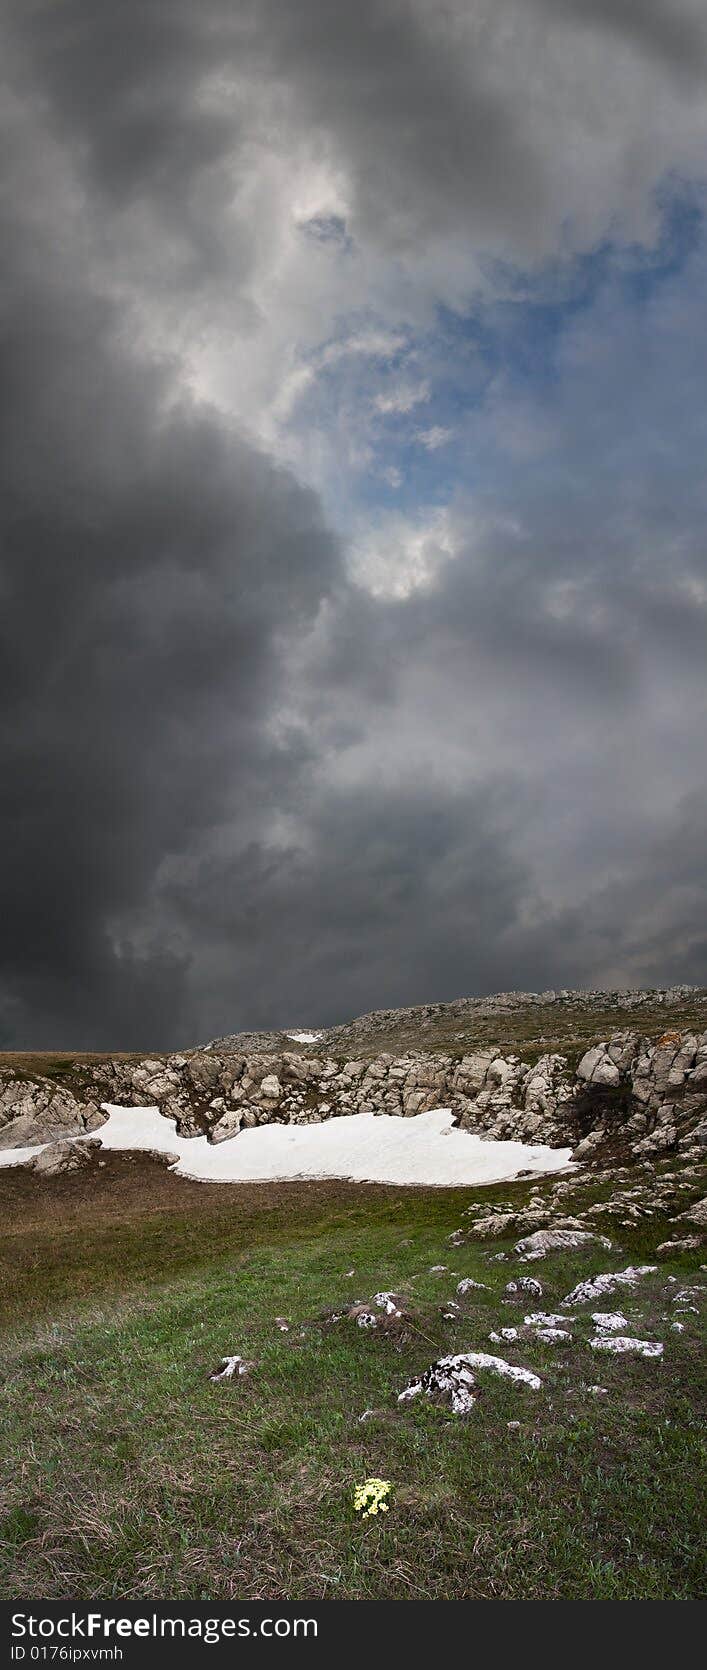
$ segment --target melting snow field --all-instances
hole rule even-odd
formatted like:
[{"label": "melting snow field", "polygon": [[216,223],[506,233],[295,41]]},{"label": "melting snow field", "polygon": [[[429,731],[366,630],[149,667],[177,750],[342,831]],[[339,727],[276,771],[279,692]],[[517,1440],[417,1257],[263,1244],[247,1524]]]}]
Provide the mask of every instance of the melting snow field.
[{"label": "melting snow field", "polygon": [[[205,1137],[183,1138],[177,1135],[174,1121],[162,1116],[156,1107],[128,1108],[105,1104],[109,1121],[95,1133],[105,1149],[158,1151],[175,1157],[177,1172],[193,1179],[224,1182],[335,1178],[398,1184],[446,1185],[488,1183],[511,1179],[523,1170],[541,1174],[566,1167],[572,1150],[527,1145],[517,1142],[489,1142],[454,1127],[449,1110],[436,1110],[408,1118],[362,1114],[334,1117],[320,1124],[294,1126],[273,1124],[241,1131],[235,1138],[217,1145],[209,1144]],[[0,1163],[19,1163],[40,1151],[36,1148],[0,1154]]]},{"label": "melting snow field", "polygon": [[20,1147],[0,1151],[0,1168],[20,1165],[34,1158],[46,1144],[29,1147]]}]

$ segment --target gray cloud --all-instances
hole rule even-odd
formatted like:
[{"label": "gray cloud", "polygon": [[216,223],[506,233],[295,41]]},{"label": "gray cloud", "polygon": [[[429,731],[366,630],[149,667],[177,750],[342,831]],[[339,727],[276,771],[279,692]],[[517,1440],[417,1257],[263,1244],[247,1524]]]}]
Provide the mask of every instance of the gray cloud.
[{"label": "gray cloud", "polygon": [[703,75],[707,53],[707,32],[702,7],[677,7],[666,0],[537,0],[560,23],[575,22],[590,31],[598,27],[627,40],[656,57],[661,65],[670,64],[691,78]]},{"label": "gray cloud", "polygon": [[[644,209],[660,166],[699,164],[704,140],[701,88],[707,54],[707,29],[697,0],[493,0],[470,7],[462,0],[440,7],[423,0],[364,0],[354,9],[330,6],[329,0],[247,0],[208,0],[196,7],[188,0],[127,0],[117,10],[110,0],[66,0],[10,7],[16,72],[40,89],[54,130],[69,140],[75,161],[118,213],[148,205],[158,221],[189,249],[178,269],[185,283],[215,271],[233,287],[249,273],[249,237],[226,240],[225,213],[265,150],[285,157],[300,144],[343,170],[348,182],[351,215],[359,237],[403,250],[440,237],[471,237],[476,248],[553,255],[557,240],[591,212],[581,193],[593,191],[592,223],[600,235],[618,213]],[[693,82],[694,102],[685,106],[685,75]]]},{"label": "gray cloud", "polygon": [[63,289],[15,239],[15,291],[5,317],[3,384],[9,395],[3,439],[5,531],[2,589],[3,782],[1,903],[3,976],[24,1006],[33,1041],[88,1043],[128,1035],[147,1043],[186,1024],[183,987],[189,956],[183,945],[126,943],[120,923],[144,903],[163,856],[185,852],[237,809],[255,802],[262,823],[298,765],[301,743],[279,744],[266,730],[274,708],[283,701],[281,658],[337,584],[340,557],[312,496],[209,413],[170,399],[169,369],[142,365],[126,350],[110,308],[80,284]]},{"label": "gray cloud", "polygon": [[[500,783],[478,791],[440,794],[432,781],[407,786],[371,784],[367,792],[330,790],[308,811],[306,846],[283,848],[275,854],[255,843],[243,849],[228,866],[204,864],[182,884],[168,885],[163,902],[209,941],[210,988],[218,994],[208,1013],[222,1026],[240,1009],[244,984],[249,982],[253,995],[250,1012],[255,1024],[273,1025],[306,1020],[314,1011],[325,1022],[365,1007],[373,990],[380,1005],[417,1001],[427,991],[446,996],[495,981],[504,961],[503,945],[518,918],[529,881],[523,863],[509,851],[507,824],[515,802]],[[237,972],[232,966],[232,945],[243,947],[243,964]],[[203,1008],[202,1030],[209,1025]]]},{"label": "gray cloud", "polygon": [[[107,4],[13,7],[6,132],[14,187],[1,240],[4,251],[1,628],[0,1037],[13,1045],[158,1048],[246,1025],[334,1021],[352,1010],[513,986],[707,978],[704,908],[705,591],[702,252],[636,311],[616,277],[561,331],[548,380],[529,389],[521,368],[473,378],[473,399],[453,419],[459,483],[448,508],[449,548],[409,597],[374,596],[347,573],[345,542],[328,524],[318,496],[253,438],[268,429],[232,373],[231,407],[212,403],[183,347],[213,333],[213,357],[277,366],[293,319],[310,342],[371,296],[390,324],[396,294],[422,376],[425,351],[409,324],[433,284],[424,261],[458,259],[470,291],[488,254],[558,254],[558,225],[591,198],[595,230],[645,204],[662,171],[698,153],[702,126],[681,71],[699,58],[703,33],[696,8],[575,3],[554,26],[554,0],[473,8],[364,0],[354,13],[318,1]],[[342,173],[348,223],[325,202],[314,227],[336,225],[337,236],[294,238],[289,163],[300,147],[303,176]],[[585,37],[592,67],[584,104],[571,96]],[[356,399],[365,400],[367,359],[357,358]],[[628,96],[617,104],[615,47]],[[656,76],[662,113],[645,104]],[[398,535],[382,529],[384,560]]]}]

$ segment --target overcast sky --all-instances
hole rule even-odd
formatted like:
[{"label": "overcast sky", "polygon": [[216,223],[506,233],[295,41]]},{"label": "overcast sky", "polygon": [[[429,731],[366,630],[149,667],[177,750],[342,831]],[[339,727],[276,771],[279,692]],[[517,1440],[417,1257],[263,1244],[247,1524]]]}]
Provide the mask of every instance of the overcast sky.
[{"label": "overcast sky", "polygon": [[2,565],[0,573],[0,1046],[166,1049],[245,1027],[328,1024],[363,1010],[511,988],[707,982],[707,10],[696,0],[159,0],[5,0],[2,114]]}]

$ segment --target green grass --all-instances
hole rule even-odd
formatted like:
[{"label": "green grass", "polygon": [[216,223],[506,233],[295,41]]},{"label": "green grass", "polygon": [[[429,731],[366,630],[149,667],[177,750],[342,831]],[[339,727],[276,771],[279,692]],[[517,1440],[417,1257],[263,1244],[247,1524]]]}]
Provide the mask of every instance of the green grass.
[{"label": "green grass", "polygon": [[650,1002],[639,1008],[624,1008],[619,1005],[583,1008],[576,1002],[531,1005],[493,1015],[453,1010],[452,1006],[442,1006],[439,1013],[421,1022],[418,1011],[402,1011],[389,1020],[384,1014],[371,1025],[365,1018],[350,1023],[328,1039],[327,1049],[338,1057],[372,1058],[381,1053],[401,1054],[409,1050],[456,1056],[482,1047],[495,1046],[501,1054],[516,1053],[526,1062],[533,1065],[541,1055],[555,1051],[566,1055],[572,1068],[591,1045],[607,1038],[620,1029],[628,1029],[653,1039],[668,1031],[691,1029],[701,1033],[707,1024],[707,1008],[702,997],[669,1007]]},{"label": "green grass", "polygon": [[[663,1364],[597,1357],[586,1346],[588,1318],[567,1350],[532,1344],[495,1349],[536,1369],[545,1381],[540,1394],[484,1376],[482,1398],[467,1421],[423,1403],[397,1406],[396,1393],[442,1351],[488,1346],[488,1331],[517,1318],[500,1296],[515,1263],[488,1263],[489,1247],[450,1248],[445,1240],[472,1199],[527,1194],[526,1184],[480,1192],[360,1189],[345,1185],[281,1186],[279,1191],[189,1184],[146,1162],[114,1156],[99,1190],[83,1176],[63,1181],[63,1199],[31,1177],[3,1179],[7,1253],[15,1273],[6,1306],[1,1407],[6,1477],[0,1516],[0,1592],[36,1597],[343,1598],[689,1599],[703,1591],[700,1402],[703,1391],[697,1317],[677,1336],[662,1321],[668,1265],[623,1305],[633,1322],[667,1340]],[[414,1328],[404,1337],[321,1323],[322,1311],[381,1288],[406,1288],[414,1308]],[[572,1254],[534,1268],[545,1286],[544,1308],[552,1309],[578,1277],[614,1261]],[[391,1510],[384,1519],[361,1524],[352,1513],[353,1486],[371,1474],[392,1480]],[[472,1294],[461,1322],[444,1322],[438,1309],[465,1273],[491,1284],[491,1292]],[[237,1383],[211,1384],[207,1373],[228,1350],[257,1360],[254,1375]],[[657,1224],[623,1246],[628,1257],[643,1256],[665,1227]],[[448,1264],[455,1277],[429,1274],[435,1263]],[[609,1388],[604,1399],[586,1390],[595,1381]],[[286,1335],[273,1324],[283,1314],[292,1324]]]}]

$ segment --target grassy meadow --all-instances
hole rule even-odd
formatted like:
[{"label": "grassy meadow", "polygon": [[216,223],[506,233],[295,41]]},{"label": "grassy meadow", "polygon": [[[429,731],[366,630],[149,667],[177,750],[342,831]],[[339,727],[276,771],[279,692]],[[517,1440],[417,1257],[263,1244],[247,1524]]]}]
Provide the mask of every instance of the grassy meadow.
[{"label": "grassy meadow", "polygon": [[[667,1226],[658,1222],[622,1238],[621,1254],[568,1252],[529,1267],[544,1285],[543,1301],[502,1304],[503,1288],[520,1266],[492,1256],[511,1243],[449,1245],[466,1206],[478,1199],[526,1199],[526,1182],[483,1190],[416,1190],[329,1183],[249,1186],[192,1184],[142,1156],[111,1155],[102,1169],[43,1181],[23,1171],[0,1173],[4,1263],[0,1587],[4,1597],[319,1599],[691,1599],[703,1592],[704,1377],[697,1315],[686,1315],[682,1334],[669,1326],[670,1273],[686,1279],[700,1262],[694,1253],[598,1308],[622,1308],[635,1332],[666,1341],[663,1362],[601,1356],[589,1350],[589,1305],[570,1345],[490,1345],[489,1331],[521,1321],[526,1310],[553,1310],[575,1281],[592,1271],[647,1259]],[[396,1394],[438,1354],[484,1348],[537,1371],[544,1383],[539,1392],[482,1374],[480,1402],[463,1420],[421,1399],[400,1407]],[[383,1288],[404,1292],[413,1318],[404,1329],[366,1330],[322,1315]],[[372,1474],[391,1481],[390,1512],[367,1522],[353,1514],[353,1486]],[[207,1378],[224,1353],[238,1353],[256,1364],[248,1378],[214,1384]],[[462,1317],[444,1321],[440,1309],[466,1274],[489,1285],[464,1297]]]}]

